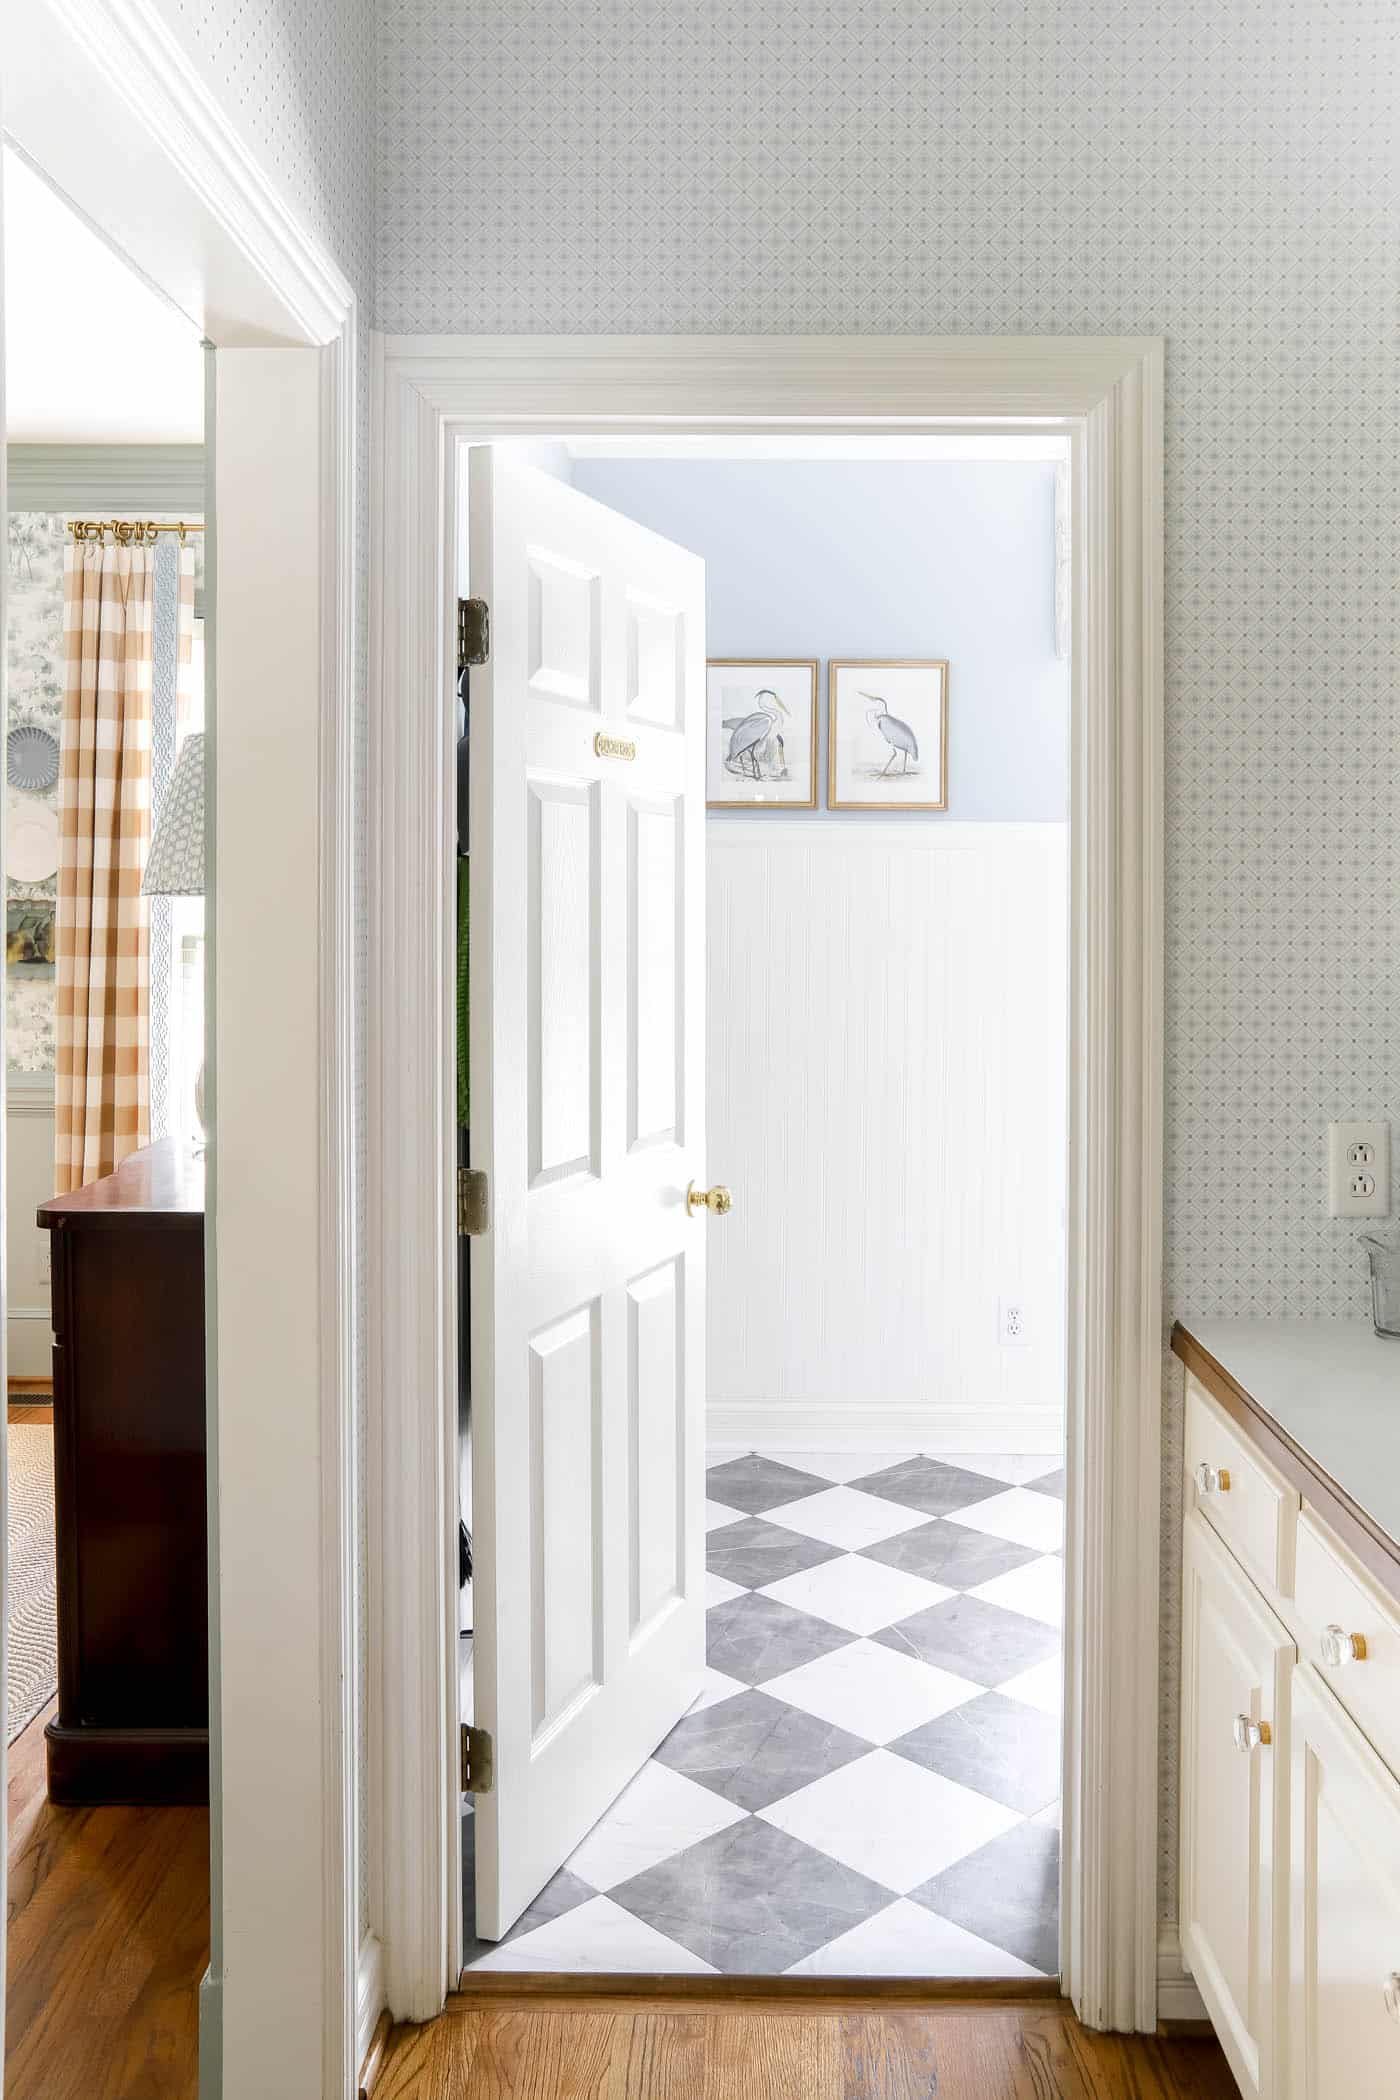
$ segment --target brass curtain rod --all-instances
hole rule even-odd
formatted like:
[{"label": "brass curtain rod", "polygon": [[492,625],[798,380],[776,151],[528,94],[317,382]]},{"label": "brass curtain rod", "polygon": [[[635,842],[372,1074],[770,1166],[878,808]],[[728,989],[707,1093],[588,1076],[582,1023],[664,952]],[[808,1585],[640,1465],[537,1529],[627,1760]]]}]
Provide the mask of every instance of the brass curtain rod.
[{"label": "brass curtain rod", "polygon": [[116,519],[100,520],[69,519],[68,529],[77,541],[96,540],[100,545],[110,531],[119,544],[140,543],[163,532],[178,532],[183,543],[187,533],[203,532],[204,524],[185,521],[166,522]]}]

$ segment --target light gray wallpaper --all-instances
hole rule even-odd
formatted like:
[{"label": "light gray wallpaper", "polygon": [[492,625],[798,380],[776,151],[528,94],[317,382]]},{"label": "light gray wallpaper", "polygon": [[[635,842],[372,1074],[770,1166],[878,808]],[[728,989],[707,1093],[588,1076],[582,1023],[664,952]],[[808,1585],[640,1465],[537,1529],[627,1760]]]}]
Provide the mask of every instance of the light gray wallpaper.
[{"label": "light gray wallpaper", "polygon": [[[1353,1229],[1325,1218],[1322,1125],[1339,1112],[1400,1114],[1400,986],[1393,927],[1400,882],[1400,725],[1396,697],[1400,554],[1400,251],[1395,0],[941,0],[478,0],[385,0],[379,35],[377,318],[390,331],[1162,333],[1168,344],[1168,1310],[1361,1315],[1364,1294]],[[1166,1772],[1173,1763],[1177,1560],[1167,1552]],[[1178,1399],[1168,1379],[1165,1493],[1169,1549],[1177,1526]],[[1165,1786],[1163,1909],[1174,1909],[1174,1804]]]}]

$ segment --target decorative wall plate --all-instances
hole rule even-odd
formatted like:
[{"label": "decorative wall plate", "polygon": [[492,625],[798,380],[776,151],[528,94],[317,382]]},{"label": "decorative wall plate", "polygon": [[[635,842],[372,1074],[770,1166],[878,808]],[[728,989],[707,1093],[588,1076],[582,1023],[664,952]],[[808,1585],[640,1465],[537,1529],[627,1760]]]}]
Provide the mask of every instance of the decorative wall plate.
[{"label": "decorative wall plate", "polygon": [[28,883],[39,883],[48,880],[55,873],[58,863],[58,823],[56,810],[50,805],[38,805],[32,809],[16,810],[10,816],[6,857],[6,872],[11,879]]},{"label": "decorative wall plate", "polygon": [[53,786],[59,774],[60,750],[58,740],[52,732],[36,724],[26,724],[10,729],[7,739],[7,777],[10,785],[28,792],[41,792]]}]

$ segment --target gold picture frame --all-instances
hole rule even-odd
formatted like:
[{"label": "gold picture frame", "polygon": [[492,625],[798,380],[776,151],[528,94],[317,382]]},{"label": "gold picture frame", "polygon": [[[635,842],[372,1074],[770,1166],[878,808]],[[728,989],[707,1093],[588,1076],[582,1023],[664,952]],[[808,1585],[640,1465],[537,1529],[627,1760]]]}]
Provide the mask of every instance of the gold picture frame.
[{"label": "gold picture frame", "polygon": [[[948,809],[948,659],[829,659],[827,669],[828,721],[827,806],[832,809],[889,810],[940,813]],[[842,720],[843,673],[865,676],[868,683],[855,687],[849,702],[863,713],[866,729],[853,733]],[[911,779],[911,771],[937,788],[934,795],[912,799],[898,785]],[[930,753],[937,751],[936,777],[929,777]],[[930,689],[921,693],[919,680],[902,674],[922,674]],[[848,792],[859,783],[867,786],[864,795]],[[888,789],[875,792],[875,783],[889,781]]]},{"label": "gold picture frame", "polygon": [[[706,808],[757,811],[818,808],[819,659],[711,658],[706,662]],[[724,691],[752,685],[752,698],[771,691],[781,711],[747,709],[750,722],[758,712],[769,711],[772,727],[766,734],[758,732],[740,752],[724,748],[723,739],[727,728],[731,740],[745,718],[735,707],[726,721]],[[764,765],[786,764],[782,732],[784,721],[804,726],[808,747],[801,775],[790,784],[806,786],[806,795],[783,792],[787,778],[773,771],[765,778]],[[744,780],[746,767],[753,768],[754,793],[715,795],[714,786]],[[716,682],[713,672],[751,673]]]}]

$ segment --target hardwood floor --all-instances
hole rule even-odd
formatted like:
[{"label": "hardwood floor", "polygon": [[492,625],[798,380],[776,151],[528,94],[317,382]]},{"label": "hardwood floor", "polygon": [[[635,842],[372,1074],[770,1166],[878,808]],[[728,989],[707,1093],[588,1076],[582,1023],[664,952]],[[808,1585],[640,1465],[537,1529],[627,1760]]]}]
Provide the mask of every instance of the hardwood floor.
[{"label": "hardwood floor", "polygon": [[197,1991],[208,1957],[208,1813],[204,1808],[55,1808],[46,1799],[43,1730],[52,1706],[34,1720],[10,1750],[8,1801],[10,1870],[5,2100],[195,2100],[197,2089]]},{"label": "hardwood floor", "polygon": [[441,2019],[425,2027],[395,2029],[372,2089],[373,2100],[737,2100],[963,2100],[1238,2100],[1237,2089],[1216,2042],[1090,2035],[1061,2003],[943,2004],[928,2008],[755,2010],[752,2003],[699,2009],[668,2002],[608,2006],[590,1999],[568,2006],[521,1997],[513,2001],[454,1999]]}]

